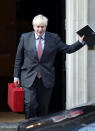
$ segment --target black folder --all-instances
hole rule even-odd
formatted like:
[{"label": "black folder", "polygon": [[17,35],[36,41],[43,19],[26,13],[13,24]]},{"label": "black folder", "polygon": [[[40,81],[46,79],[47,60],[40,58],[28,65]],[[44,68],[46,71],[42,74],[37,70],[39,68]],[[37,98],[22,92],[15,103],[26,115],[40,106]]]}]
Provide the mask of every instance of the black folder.
[{"label": "black folder", "polygon": [[79,36],[83,36],[84,34],[84,40],[88,46],[90,46],[95,45],[95,33],[93,29],[88,25],[85,26],[76,32]]}]

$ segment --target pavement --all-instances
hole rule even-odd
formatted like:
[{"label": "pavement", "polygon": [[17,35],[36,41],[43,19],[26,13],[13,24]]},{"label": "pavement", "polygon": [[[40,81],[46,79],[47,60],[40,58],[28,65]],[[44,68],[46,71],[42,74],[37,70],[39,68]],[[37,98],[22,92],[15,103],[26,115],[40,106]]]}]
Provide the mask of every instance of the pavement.
[{"label": "pavement", "polygon": [[6,123],[2,122],[4,123],[0,123],[0,131],[16,131],[18,124],[19,123],[10,123],[4,122]]},{"label": "pavement", "polygon": [[0,112],[0,131],[16,131],[16,129],[18,125],[19,122],[25,120],[25,115],[22,113],[6,112]]}]

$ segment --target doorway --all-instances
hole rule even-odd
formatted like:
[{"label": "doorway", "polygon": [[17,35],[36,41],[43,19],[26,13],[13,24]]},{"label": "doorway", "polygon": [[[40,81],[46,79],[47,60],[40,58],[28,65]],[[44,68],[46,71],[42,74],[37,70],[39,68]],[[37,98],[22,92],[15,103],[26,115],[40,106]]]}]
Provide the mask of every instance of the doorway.
[{"label": "doorway", "polygon": [[[49,21],[48,25],[47,30],[48,31],[56,33],[61,37],[64,42],[65,40],[65,0],[63,3],[63,0],[33,0],[19,0],[21,1],[17,1],[17,4],[16,9],[17,7],[16,15],[17,13],[16,18],[17,40],[17,46],[18,44],[19,38],[21,34],[21,33],[28,32],[33,30],[32,25],[32,21],[33,17],[39,14],[42,14],[48,17]],[[50,108],[50,112],[55,112],[59,111],[63,109],[65,109],[66,93],[66,80],[65,63],[65,54],[58,53],[55,61],[56,77],[56,81],[53,93],[51,100],[49,110]]]},{"label": "doorway", "polygon": [[[9,111],[10,109],[8,108],[7,101],[7,86],[8,82],[12,82],[13,80],[13,75],[14,61],[16,52],[16,48],[17,48],[20,36],[22,33],[31,31],[33,30],[32,26],[32,22],[31,22],[34,16],[38,14],[42,14],[48,17],[49,21],[48,28],[47,26],[47,31],[53,32],[58,34],[62,39],[64,42],[65,40],[65,1],[61,0],[17,0],[10,0],[6,3],[6,1],[4,0],[6,4],[6,5],[6,7],[4,3],[4,8],[8,7],[7,8],[6,13],[4,13],[2,17],[5,15],[5,19],[6,23],[4,24],[3,31],[4,37],[8,36],[7,37],[7,42],[3,40],[2,49],[0,52],[1,53],[6,54],[8,55],[4,55],[5,59],[7,57],[8,62],[5,60],[6,62],[2,65],[10,65],[6,67],[7,71],[7,73],[4,69],[4,72],[1,68],[3,74],[0,75],[1,86],[0,91],[0,109],[4,111]],[[49,112],[57,112],[61,110],[65,109],[66,93],[66,80],[65,61],[65,54],[58,53],[55,62],[56,76],[56,80],[54,89],[50,103],[49,110]],[[11,17],[6,17],[7,15]],[[6,46],[7,43],[8,49]],[[16,1],[16,5],[15,7],[15,3]],[[6,28],[7,26],[7,30],[6,32]],[[4,66],[1,67],[4,68]],[[4,48],[4,52],[3,50]],[[5,72],[5,76],[4,74]]]}]

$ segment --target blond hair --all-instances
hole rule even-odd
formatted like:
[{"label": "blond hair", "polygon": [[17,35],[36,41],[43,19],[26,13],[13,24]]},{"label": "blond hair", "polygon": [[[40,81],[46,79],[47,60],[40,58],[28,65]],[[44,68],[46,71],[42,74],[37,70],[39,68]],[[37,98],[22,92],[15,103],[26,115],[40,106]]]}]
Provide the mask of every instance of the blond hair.
[{"label": "blond hair", "polygon": [[32,25],[43,25],[47,26],[48,22],[48,18],[41,14],[39,15],[38,15],[33,18]]}]

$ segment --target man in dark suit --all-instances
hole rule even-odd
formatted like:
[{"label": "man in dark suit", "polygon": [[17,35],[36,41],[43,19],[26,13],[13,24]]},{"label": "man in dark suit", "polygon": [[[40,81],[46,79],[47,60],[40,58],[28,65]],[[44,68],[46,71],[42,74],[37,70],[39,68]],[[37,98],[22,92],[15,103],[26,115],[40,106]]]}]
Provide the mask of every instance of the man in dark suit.
[{"label": "man in dark suit", "polygon": [[62,42],[59,36],[56,34],[48,32],[46,32],[46,28],[47,26],[48,20],[45,16],[41,15],[36,15],[38,16],[35,16],[32,23],[33,25],[34,31],[32,32],[22,34],[20,40],[18,47],[15,61],[14,72],[14,83],[17,84],[18,84],[24,88],[25,100],[25,118],[27,119],[31,117],[39,116],[43,116],[48,114],[48,107],[52,92],[55,80],[55,74],[54,63],[57,52],[60,51],[67,53],[72,53],[80,49],[84,44],[83,37],[80,37],[78,41],[75,43],[71,45],[68,45]]}]

